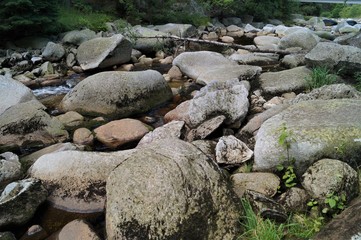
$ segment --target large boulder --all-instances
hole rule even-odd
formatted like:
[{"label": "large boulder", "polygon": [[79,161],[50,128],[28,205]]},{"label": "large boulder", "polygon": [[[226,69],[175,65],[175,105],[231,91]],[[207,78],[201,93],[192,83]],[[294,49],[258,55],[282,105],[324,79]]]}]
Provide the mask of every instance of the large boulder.
[{"label": "large boulder", "polygon": [[152,70],[133,72],[104,72],[93,75],[83,80],[70,91],[64,98],[59,106],[65,111],[75,111],[83,115],[101,116],[123,118],[134,114],[148,111],[154,107],[171,99],[172,95],[171,89],[167,84],[163,77],[159,72]]},{"label": "large boulder", "polygon": [[96,33],[93,31],[88,29],[85,29],[81,30],[74,30],[66,33],[62,40],[62,42],[66,44],[70,44],[79,46],[82,43],[91,39],[96,38]]},{"label": "large boulder", "polygon": [[95,38],[84,42],[78,47],[77,52],[77,59],[80,65],[83,70],[88,70],[98,68],[104,68],[109,67],[127,62],[131,59],[131,55],[132,47],[131,43],[121,34],[118,34],[111,37],[105,38]]},{"label": "large boulder", "polygon": [[264,93],[269,94],[277,94],[287,92],[297,91],[301,91],[306,89],[308,85],[306,79],[308,77],[310,77],[312,71],[307,68],[302,66],[291,69],[278,72],[267,72],[260,75],[259,79],[261,87]]},{"label": "large boulder", "polygon": [[169,41],[163,38],[164,37],[168,36],[168,34],[148,28],[140,26],[134,26],[133,28],[128,31],[128,32],[124,34],[134,43],[133,46],[136,49],[143,52],[155,52],[164,47],[168,42]]},{"label": "large boulder", "polygon": [[106,228],[108,239],[235,239],[240,233],[239,219],[241,212],[237,198],[219,169],[205,154],[193,145],[180,140],[168,139],[150,144],[136,152],[114,170],[109,176],[106,187],[107,197]]},{"label": "large boulder", "polygon": [[321,42],[308,53],[305,57],[307,65],[312,67],[316,66],[320,66],[327,67],[334,70],[340,70],[344,73],[353,75],[355,71],[361,69],[361,49],[357,47],[347,46],[329,42]]},{"label": "large boulder", "polygon": [[204,85],[208,84],[212,81],[222,81],[224,82],[232,79],[249,80],[253,79],[260,74],[262,68],[255,66],[239,66],[237,63],[226,58],[220,53],[205,51],[198,52],[187,52],[183,53],[176,57],[173,61],[173,65],[178,66],[181,72],[191,78],[195,79],[197,83]]},{"label": "large boulder", "polygon": [[[254,152],[254,169],[258,171],[267,171],[274,170],[277,165],[284,164],[294,161],[296,170],[298,174],[304,173],[309,166],[315,161],[323,157],[327,157],[346,161],[352,164],[360,164],[361,145],[359,142],[361,134],[361,100],[349,99],[337,99],[333,100],[319,100],[307,101],[292,105],[280,113],[270,118],[263,123],[256,136],[256,142]],[[286,136],[290,144],[289,149],[284,145],[280,145],[279,142],[281,135]]]},{"label": "large boulder", "polygon": [[299,30],[294,32],[284,37],[280,40],[279,46],[281,49],[285,49],[293,47],[299,47],[305,50],[310,50],[316,46],[319,40],[312,32],[308,30],[301,29]]},{"label": "large boulder", "polygon": [[181,24],[167,23],[169,24],[161,25],[157,25],[153,27],[153,29],[158,31],[180,37],[192,37],[196,35],[197,35],[198,31],[197,30],[193,25],[189,24]]},{"label": "large boulder", "polygon": [[31,100],[35,100],[36,98],[30,89],[21,83],[17,81],[7,77],[0,75],[0,115],[7,109],[12,106],[13,106],[19,103],[26,102]]},{"label": "large boulder", "polygon": [[24,149],[35,147],[42,147],[59,142],[65,141],[68,137],[68,132],[63,129],[63,126],[57,119],[53,118],[44,111],[45,107],[36,100],[18,104],[7,109],[0,117],[0,151],[7,150],[17,150],[21,148]]},{"label": "large boulder", "polygon": [[32,218],[36,210],[40,204],[44,202],[47,196],[47,192],[39,180],[30,178],[15,182],[13,182],[6,186],[0,196],[0,227],[12,224],[23,224]]},{"label": "large boulder", "polygon": [[44,155],[37,160],[29,171],[30,175],[35,178],[40,179],[49,193],[48,200],[57,208],[73,212],[102,212],[104,208],[106,194],[105,189],[106,180],[111,171],[128,157],[134,151],[132,150],[109,153],[91,152],[69,151],[56,152]]},{"label": "large boulder", "polygon": [[60,44],[57,44],[49,41],[42,53],[42,57],[46,60],[51,61],[58,61],[63,58],[64,54],[65,56],[65,51],[64,47]]}]

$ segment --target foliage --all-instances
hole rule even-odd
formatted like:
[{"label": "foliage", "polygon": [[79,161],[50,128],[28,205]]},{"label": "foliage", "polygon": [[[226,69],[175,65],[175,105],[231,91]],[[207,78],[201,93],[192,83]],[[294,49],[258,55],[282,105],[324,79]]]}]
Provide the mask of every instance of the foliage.
[{"label": "foliage", "polygon": [[355,4],[356,5],[346,6],[340,11],[340,17],[345,18],[357,18],[361,17],[361,5]]},{"label": "foliage", "polygon": [[281,172],[283,172],[282,178],[282,182],[286,188],[291,188],[297,185],[297,177],[294,171],[294,167],[293,166],[289,166],[285,167],[281,165],[279,165],[278,167],[277,165],[277,170]]},{"label": "foliage", "polygon": [[57,13],[56,9],[57,5],[57,1],[53,0],[2,0],[0,3],[0,36],[10,36],[13,38],[24,36],[36,33],[45,33],[55,31],[57,27],[56,21]]},{"label": "foliage", "polygon": [[315,233],[319,232],[321,228],[324,224],[324,218],[322,217],[312,217],[302,214],[295,214],[295,215],[291,217],[290,223],[288,224],[287,235],[290,239],[310,239]]},{"label": "foliage", "polygon": [[59,10],[59,14],[58,21],[62,27],[62,31],[68,31],[83,28],[87,28],[91,29],[95,31],[99,31],[106,30],[106,26],[105,23],[113,20],[114,17],[104,13],[95,12],[86,10],[85,12],[78,9],[72,8],[67,8],[61,7]]},{"label": "foliage", "polygon": [[306,80],[310,89],[313,89],[318,88],[325,85],[329,85],[337,82],[337,76],[333,74],[331,74],[330,70],[326,67],[314,67],[312,70],[311,76],[306,78]]},{"label": "foliage", "polygon": [[332,193],[327,194],[324,202],[326,205],[327,206],[322,209],[322,213],[326,214],[330,214],[335,215],[339,213],[343,210],[345,209],[346,199],[346,195],[343,193],[339,195],[336,194],[332,192]]}]

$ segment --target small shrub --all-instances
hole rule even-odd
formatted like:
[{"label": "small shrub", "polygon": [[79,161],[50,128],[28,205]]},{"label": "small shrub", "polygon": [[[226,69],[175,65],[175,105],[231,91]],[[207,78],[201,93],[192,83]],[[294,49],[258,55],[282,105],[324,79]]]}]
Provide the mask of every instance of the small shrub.
[{"label": "small shrub", "polygon": [[340,17],[345,18],[357,18],[361,17],[361,5],[355,4],[356,5],[347,6],[343,8],[340,12]]},{"label": "small shrub", "polygon": [[307,78],[306,79],[307,82],[309,87],[311,90],[317,88],[322,87],[320,86],[328,85],[336,83],[337,79],[337,76],[333,74],[331,74],[330,70],[326,67],[314,67],[312,70],[311,76]]}]

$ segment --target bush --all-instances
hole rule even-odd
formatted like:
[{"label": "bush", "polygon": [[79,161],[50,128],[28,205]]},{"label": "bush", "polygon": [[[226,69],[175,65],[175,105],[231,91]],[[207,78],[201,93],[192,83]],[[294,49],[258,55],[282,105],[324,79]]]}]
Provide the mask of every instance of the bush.
[{"label": "bush", "polygon": [[340,17],[345,18],[356,18],[361,17],[361,5],[360,5],[354,4],[356,5],[349,6],[345,6],[340,12]]}]

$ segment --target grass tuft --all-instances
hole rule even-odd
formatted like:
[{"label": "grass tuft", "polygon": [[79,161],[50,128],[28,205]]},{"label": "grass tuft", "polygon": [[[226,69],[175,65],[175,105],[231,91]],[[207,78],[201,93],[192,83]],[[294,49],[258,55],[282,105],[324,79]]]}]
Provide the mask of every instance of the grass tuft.
[{"label": "grass tuft", "polygon": [[331,73],[329,69],[326,67],[314,67],[312,70],[311,76],[307,78],[306,79],[307,82],[310,89],[310,90],[321,87],[325,85],[328,85],[333,84],[337,82],[337,76]]}]

